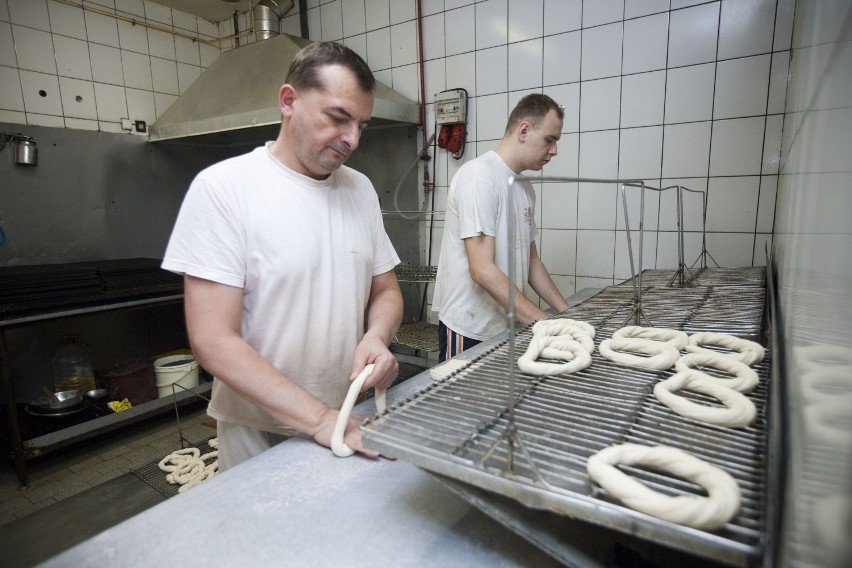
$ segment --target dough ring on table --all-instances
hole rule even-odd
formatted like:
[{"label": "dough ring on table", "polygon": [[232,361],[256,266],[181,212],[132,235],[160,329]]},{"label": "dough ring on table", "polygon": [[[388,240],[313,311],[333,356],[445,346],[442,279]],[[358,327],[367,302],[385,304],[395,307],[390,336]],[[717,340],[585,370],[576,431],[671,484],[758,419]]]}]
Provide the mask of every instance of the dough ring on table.
[{"label": "dough ring on table", "polygon": [[[745,364],[750,365],[761,362],[764,356],[765,349],[758,343],[731,335],[715,332],[700,332],[689,336],[689,342],[685,349],[690,352],[707,352],[721,354],[735,359]],[[712,345],[729,349],[733,352],[727,353],[722,353],[702,347],[704,345]]]},{"label": "dough ring on table", "polygon": [[701,366],[716,369],[731,374],[733,378],[720,378],[706,374],[710,378],[717,381],[721,384],[742,393],[751,393],[759,383],[758,375],[751,367],[729,356],[714,352],[695,352],[684,355],[677,360],[675,364],[676,371],[696,370],[700,372],[696,367]]},{"label": "dough ring on table", "polygon": [[[665,380],[661,381],[654,386],[654,395],[662,403],[681,416],[699,421],[726,427],[738,428],[748,426],[756,419],[756,409],[754,403],[742,394],[721,384],[700,371],[688,370],[678,373]],[[725,407],[710,406],[694,402],[673,392],[678,390],[687,390],[711,396],[723,403]]]},{"label": "dough ring on table", "polygon": [[688,342],[688,336],[685,332],[673,329],[663,328],[635,326],[626,326],[619,329],[611,336],[614,338],[624,338],[628,339],[633,338],[645,339],[669,343],[676,347],[679,351],[685,349]]},{"label": "dough ring on table", "polygon": [[[609,494],[631,508],[664,520],[700,529],[717,529],[733,518],[740,508],[740,491],[736,482],[727,472],[684,451],[668,446],[647,446],[627,443],[606,448],[588,458],[587,465],[588,475]],[[639,465],[670,473],[699,485],[706,490],[708,496],[689,495],[669,496],[653,490],[614,467],[619,464],[628,466]]]},{"label": "dough ring on table", "polygon": [[[672,367],[680,356],[679,350],[669,343],[642,339],[619,338],[615,337],[601,342],[598,348],[601,355],[614,362],[630,366],[660,370],[666,370]],[[644,353],[650,355],[649,357],[642,357],[633,353]]]},{"label": "dough ring on table", "polygon": [[[374,367],[374,364],[368,364],[364,369],[352,382],[338,416],[331,438],[331,448],[334,454],[339,457],[349,457],[355,452],[345,444],[344,439],[345,430],[352,410],[359,394],[364,383],[371,373]],[[375,403],[378,414],[383,414],[386,410],[386,389],[375,388]]]},{"label": "dough ring on table", "polygon": [[557,335],[564,335],[571,329],[579,329],[592,339],[595,337],[595,329],[592,325],[580,320],[576,320],[568,318],[552,318],[554,319],[540,320],[533,324],[532,330],[534,334]]},{"label": "dough ring on table", "polygon": [[[576,372],[586,368],[591,365],[591,354],[583,345],[576,341],[563,336],[554,336],[534,335],[526,351],[518,360],[518,366],[521,371],[531,374],[542,376]],[[567,363],[556,363],[537,361],[538,357],[543,357],[552,359],[567,360]]]},{"label": "dough ring on table", "polygon": [[587,334],[584,330],[578,327],[572,327],[557,334],[549,334],[542,332],[538,333],[534,333],[534,337],[552,337],[564,339],[571,339],[581,344],[582,347],[591,354],[594,350],[594,342],[591,336]]},{"label": "dough ring on table", "polygon": [[177,450],[164,457],[158,464],[159,470],[166,472],[173,472],[182,468],[187,461],[192,461],[197,459],[201,456],[199,448],[193,447],[189,447]]}]

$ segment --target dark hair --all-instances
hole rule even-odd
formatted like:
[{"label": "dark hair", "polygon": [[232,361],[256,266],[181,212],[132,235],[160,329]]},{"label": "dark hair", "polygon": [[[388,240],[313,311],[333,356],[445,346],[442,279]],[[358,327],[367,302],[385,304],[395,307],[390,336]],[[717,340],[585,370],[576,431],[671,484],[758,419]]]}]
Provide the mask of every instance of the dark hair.
[{"label": "dark hair", "polygon": [[528,118],[533,127],[537,127],[550,110],[554,110],[560,119],[564,119],[564,108],[547,95],[535,93],[523,97],[517,104],[510,114],[506,128],[505,133],[510,132],[517,124]]},{"label": "dark hair", "polygon": [[368,65],[359,55],[349,48],[335,42],[317,42],[302,48],[296,55],[289,68],[286,80],[293,88],[307,90],[313,89],[324,91],[325,86],[318,74],[319,70],[328,65],[340,65],[352,71],[360,87],[366,92],[372,92],[375,88],[375,79]]}]

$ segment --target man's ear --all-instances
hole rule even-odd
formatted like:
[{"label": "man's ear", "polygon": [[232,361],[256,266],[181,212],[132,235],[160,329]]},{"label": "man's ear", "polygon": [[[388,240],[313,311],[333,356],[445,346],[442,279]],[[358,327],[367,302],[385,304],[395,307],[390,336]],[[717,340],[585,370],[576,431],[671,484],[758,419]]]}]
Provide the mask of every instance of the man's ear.
[{"label": "man's ear", "polygon": [[531,126],[529,122],[525,121],[521,121],[518,126],[516,131],[520,140],[525,141],[528,135],[531,130]]},{"label": "man's ear", "polygon": [[297,97],[297,91],[289,84],[283,84],[279,90],[278,99],[279,107],[282,115],[289,116],[292,114],[293,104]]}]

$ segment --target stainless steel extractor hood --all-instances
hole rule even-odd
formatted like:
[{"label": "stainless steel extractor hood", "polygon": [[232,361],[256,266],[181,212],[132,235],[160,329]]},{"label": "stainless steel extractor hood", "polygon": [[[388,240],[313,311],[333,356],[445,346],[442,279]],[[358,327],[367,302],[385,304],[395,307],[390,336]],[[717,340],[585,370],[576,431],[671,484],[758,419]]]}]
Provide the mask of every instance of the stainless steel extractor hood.
[{"label": "stainless steel extractor hood", "polygon": [[[295,54],[311,41],[287,34],[281,35],[222,53],[206,71],[174,102],[150,128],[149,141],[161,141],[266,126],[280,123],[281,117],[277,101],[278,88],[285,82],[286,73]],[[371,125],[398,124],[419,124],[419,104],[378,81]]]}]

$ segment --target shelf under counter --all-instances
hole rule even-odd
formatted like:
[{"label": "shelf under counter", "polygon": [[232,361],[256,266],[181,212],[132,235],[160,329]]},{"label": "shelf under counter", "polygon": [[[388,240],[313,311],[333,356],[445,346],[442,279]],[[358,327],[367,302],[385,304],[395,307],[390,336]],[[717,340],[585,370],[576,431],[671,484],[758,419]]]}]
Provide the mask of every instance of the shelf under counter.
[{"label": "shelf under counter", "polygon": [[[209,394],[212,388],[212,382],[203,382],[197,386],[165,397],[152,400],[117,413],[101,413],[96,411],[94,416],[75,424],[66,425],[56,430],[38,435],[28,439],[22,439],[22,447],[27,460],[73,443],[115,430],[163,413],[175,405],[182,406],[189,404],[199,399],[209,399]],[[89,402],[100,410],[104,407],[103,403]],[[45,420],[61,420],[61,418],[45,418]]]}]

